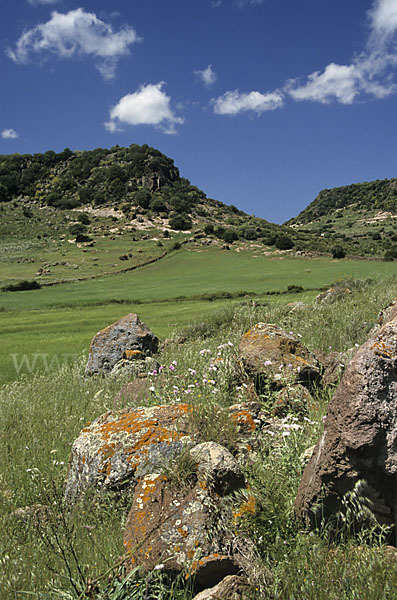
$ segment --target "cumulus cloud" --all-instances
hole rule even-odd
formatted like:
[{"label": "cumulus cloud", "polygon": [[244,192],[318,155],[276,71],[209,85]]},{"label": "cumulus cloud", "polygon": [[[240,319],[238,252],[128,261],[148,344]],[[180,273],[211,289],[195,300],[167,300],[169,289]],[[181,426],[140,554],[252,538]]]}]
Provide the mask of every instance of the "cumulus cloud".
[{"label": "cumulus cloud", "polygon": [[392,36],[395,32],[397,28],[397,4],[396,0],[376,0],[373,7],[369,12],[369,19],[370,17],[372,31],[371,42],[376,44],[379,43],[379,36],[383,38]]},{"label": "cumulus cloud", "polygon": [[201,70],[196,70],[195,73],[201,80],[206,86],[210,86],[216,81],[217,77],[216,73],[212,70],[212,65],[207,65],[209,66],[205,69]]},{"label": "cumulus cloud", "polygon": [[224,95],[213,100],[214,112],[221,115],[235,115],[242,112],[252,111],[259,115],[264,112],[274,110],[283,106],[283,95],[278,92],[266,93],[264,94],[257,91],[253,91],[249,93],[241,93],[237,90],[226,92]]},{"label": "cumulus cloud", "polygon": [[358,75],[353,65],[339,65],[331,62],[322,73],[315,72],[308,76],[306,85],[300,86],[296,86],[296,82],[292,80],[287,84],[286,88],[295,100],[310,100],[328,104],[333,98],[344,104],[351,104],[354,100],[359,92],[358,86],[359,82]]},{"label": "cumulus cloud", "polygon": [[175,115],[171,107],[171,100],[162,89],[164,85],[164,81],[157,84],[142,85],[136,92],[125,95],[119,101],[110,111],[110,120],[105,123],[105,128],[112,133],[121,129],[121,126],[126,125],[134,126],[139,125],[151,125],[161,129],[164,133],[171,134],[176,134],[176,125],[184,123],[184,119]]},{"label": "cumulus cloud", "polygon": [[287,82],[285,90],[297,101],[309,100],[326,104],[335,101],[344,104],[351,104],[365,95],[377,98],[384,98],[396,92],[397,88],[393,80],[392,70],[397,64],[397,54],[394,37],[397,31],[397,0],[375,0],[374,5],[368,13],[370,28],[370,32],[365,49],[362,53],[351,60],[350,64],[342,65],[331,63],[325,67],[323,71],[317,71],[309,75],[303,84],[297,80],[291,80]]},{"label": "cumulus cloud", "polygon": [[17,132],[13,129],[11,128],[7,128],[2,131],[1,135],[3,139],[17,139],[19,136]]},{"label": "cumulus cloud", "polygon": [[82,7],[64,14],[54,11],[49,21],[24,32],[17,42],[15,48],[7,50],[7,55],[15,62],[19,64],[27,64],[35,56],[45,60],[50,55],[65,59],[77,56],[88,56],[97,59],[97,67],[106,81],[114,78],[118,60],[131,52],[128,46],[139,41],[137,34],[130,26],[125,26],[119,32],[114,32],[111,25],[101,20],[93,13],[86,12]]}]

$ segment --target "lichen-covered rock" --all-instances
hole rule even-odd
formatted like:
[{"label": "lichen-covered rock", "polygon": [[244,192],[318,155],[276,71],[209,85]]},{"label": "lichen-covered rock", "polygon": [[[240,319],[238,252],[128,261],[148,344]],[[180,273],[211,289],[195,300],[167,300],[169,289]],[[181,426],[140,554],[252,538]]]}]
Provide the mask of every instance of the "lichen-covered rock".
[{"label": "lichen-covered rock", "polygon": [[86,367],[86,374],[91,375],[108,372],[122,359],[144,358],[157,352],[158,348],[159,340],[144,323],[140,321],[139,317],[135,314],[130,313],[118,321],[107,327],[95,335],[91,342],[88,361]]},{"label": "lichen-covered rock", "polygon": [[244,486],[245,480],[237,461],[229,451],[221,445],[214,442],[204,442],[193,447],[190,451],[190,455],[197,463],[197,471],[199,483],[203,482],[206,485],[212,488],[218,494],[225,495]]},{"label": "lichen-covered rock", "polygon": [[272,410],[272,414],[278,417],[282,417],[288,414],[293,414],[302,417],[306,415],[310,407],[313,407],[315,402],[309,391],[302,384],[297,384],[283,388],[277,395]]},{"label": "lichen-covered rock", "polygon": [[194,576],[197,583],[206,587],[214,585],[226,576],[237,573],[238,569],[231,550],[233,535],[230,525],[234,520],[230,505],[217,495],[211,495],[204,484],[178,489],[171,486],[164,475],[158,473],[145,476],[135,488],[132,507],[128,517],[124,535],[124,546],[129,555],[127,567],[131,568],[138,565],[149,571],[161,564],[168,571],[184,572],[187,578]]},{"label": "lichen-covered rock", "polygon": [[236,575],[232,575],[225,577],[217,586],[206,589],[199,593],[193,600],[242,600],[249,591],[250,587],[248,581],[245,577]]},{"label": "lichen-covered rock", "polygon": [[[342,508],[341,499],[348,492],[352,491],[373,501],[372,511],[379,522],[394,526],[397,497],[397,317],[385,323],[378,332],[358,349],[348,366],[333,398],[330,403],[325,422],[325,429],[303,474],[296,500],[296,512],[308,524],[315,524],[319,515],[326,518]],[[322,500],[319,513],[313,509]],[[367,483],[359,485],[360,480]]]},{"label": "lichen-covered rock", "polygon": [[146,376],[154,371],[158,371],[160,364],[152,357],[147,357],[143,356],[143,359],[122,359],[115,364],[111,371],[111,375],[116,377],[122,374],[128,373],[131,378]]},{"label": "lichen-covered rock", "polygon": [[125,409],[118,413],[110,411],[97,419],[82,430],[72,447],[66,491],[66,497],[70,502],[87,489],[91,487],[106,489],[119,489],[124,486],[135,482],[135,474],[138,467],[143,468],[144,461],[150,458],[153,447],[157,447],[165,457],[169,455],[175,445],[179,446],[186,438],[188,431],[188,414],[190,407],[186,404],[178,404],[150,407],[140,407],[132,409]]},{"label": "lichen-covered rock", "polygon": [[242,336],[239,347],[240,357],[244,367],[249,374],[272,380],[280,376],[280,367],[288,369],[297,376],[300,382],[307,384],[317,380],[319,376],[319,365],[314,355],[298,340],[290,333],[285,332],[282,328],[274,324],[258,323]]},{"label": "lichen-covered rock", "polygon": [[334,286],[321,293],[315,298],[315,304],[329,304],[335,302],[335,301],[348,296],[352,293],[348,287],[338,286]]}]

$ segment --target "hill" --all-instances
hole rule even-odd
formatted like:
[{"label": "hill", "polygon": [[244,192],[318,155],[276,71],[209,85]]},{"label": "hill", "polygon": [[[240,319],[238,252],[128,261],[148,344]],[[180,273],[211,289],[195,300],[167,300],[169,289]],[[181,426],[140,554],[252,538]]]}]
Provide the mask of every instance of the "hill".
[{"label": "hill", "polygon": [[296,217],[284,223],[295,231],[329,238],[342,245],[347,251],[366,256],[385,256],[393,260],[397,255],[397,236],[395,232],[395,220],[397,216],[397,179],[388,179],[350,185],[321,191],[313,202],[312,202]]},{"label": "hill", "polygon": [[[257,241],[270,251],[301,250],[314,247],[312,237],[246,214],[237,208],[206,197],[205,193],[181,176],[173,161],[154,148],[133,144],[128,148],[114,147],[109,150],[100,148],[90,151],[72,151],[67,149],[57,154],[53,150],[39,155],[0,155],[0,257],[3,264],[1,286],[23,286],[25,280],[41,285],[50,283],[95,277],[105,273],[113,273],[143,265],[160,258],[182,243],[218,246],[244,244]],[[322,240],[318,249],[326,249]]]}]

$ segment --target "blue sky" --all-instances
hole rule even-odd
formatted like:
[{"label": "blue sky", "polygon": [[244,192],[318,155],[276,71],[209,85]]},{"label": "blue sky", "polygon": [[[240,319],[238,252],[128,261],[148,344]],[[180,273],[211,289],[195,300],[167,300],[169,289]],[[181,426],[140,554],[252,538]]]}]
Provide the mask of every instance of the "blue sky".
[{"label": "blue sky", "polygon": [[174,159],[182,174],[212,197],[274,222],[282,222],[295,215],[314,199],[319,190],[361,181],[397,177],[396,140],[397,0],[143,0],[15,0],[2,3],[0,24],[1,38],[0,153],[33,153],[51,150],[103,148],[148,143]]}]

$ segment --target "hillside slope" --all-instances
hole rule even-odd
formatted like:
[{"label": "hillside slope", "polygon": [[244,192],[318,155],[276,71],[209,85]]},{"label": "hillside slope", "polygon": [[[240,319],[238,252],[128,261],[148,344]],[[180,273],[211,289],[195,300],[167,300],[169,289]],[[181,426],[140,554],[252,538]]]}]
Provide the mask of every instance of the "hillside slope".
[{"label": "hillside slope", "polygon": [[342,245],[347,251],[366,256],[384,256],[390,260],[397,257],[397,236],[395,232],[395,225],[397,217],[397,179],[387,179],[355,184],[342,187],[322,190],[315,199],[296,217],[289,220],[284,224],[296,231],[332,239]]},{"label": "hillside slope", "polygon": [[[114,147],[109,150],[100,148],[90,151],[73,151],[66,149],[60,153],[49,151],[43,154],[0,156],[0,259],[3,265],[0,286],[14,285],[25,279],[34,280],[40,284],[93,277],[106,273],[114,273],[158,259],[181,243],[217,246],[221,249],[225,245],[243,246],[254,241],[264,246],[264,251],[285,252],[312,250],[316,244],[313,237],[247,214],[237,208],[206,197],[205,193],[181,176],[173,161],[154,148],[133,144],[128,148]],[[323,252],[327,249],[325,241],[319,238],[316,249]]]}]

